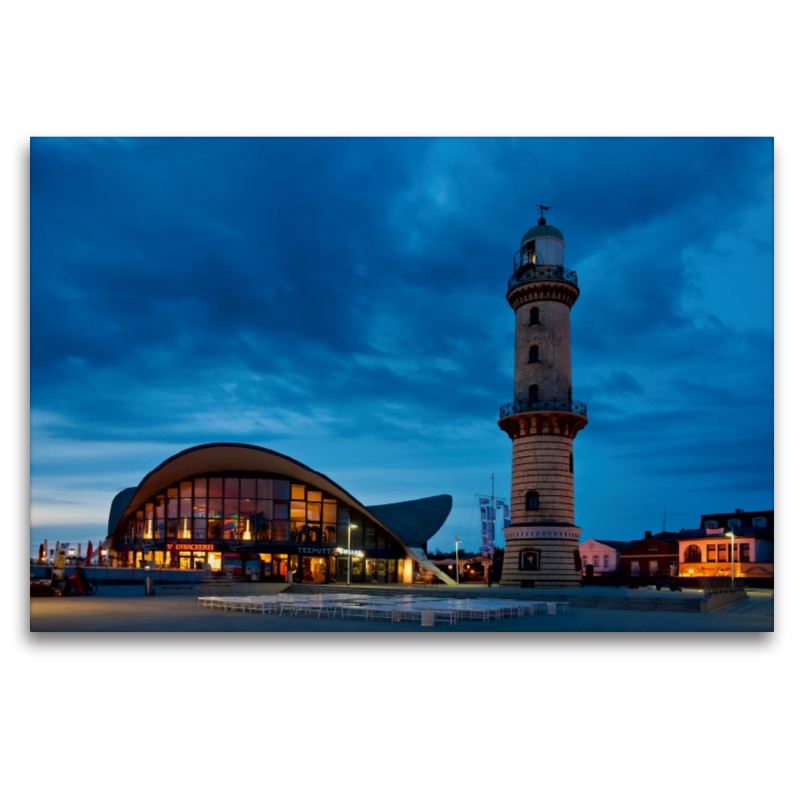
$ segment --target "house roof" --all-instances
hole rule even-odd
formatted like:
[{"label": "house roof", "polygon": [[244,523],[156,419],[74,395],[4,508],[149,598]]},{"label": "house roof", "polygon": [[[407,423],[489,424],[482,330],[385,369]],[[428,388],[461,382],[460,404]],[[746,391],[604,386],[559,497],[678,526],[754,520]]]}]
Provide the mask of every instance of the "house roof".
[{"label": "house roof", "polygon": [[621,552],[629,548],[634,543],[622,541],[612,540],[588,539],[580,545],[584,545],[591,541],[596,542],[607,547],[614,549]]}]

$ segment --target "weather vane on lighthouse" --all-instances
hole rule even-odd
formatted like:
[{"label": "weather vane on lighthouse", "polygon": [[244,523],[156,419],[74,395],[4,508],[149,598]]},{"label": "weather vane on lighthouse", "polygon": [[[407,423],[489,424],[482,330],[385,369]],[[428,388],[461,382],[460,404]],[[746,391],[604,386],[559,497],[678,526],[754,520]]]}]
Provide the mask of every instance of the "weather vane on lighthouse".
[{"label": "weather vane on lighthouse", "polygon": [[540,218],[538,222],[539,225],[545,224],[546,221],[544,215],[544,211],[549,211],[550,207],[540,204],[537,206],[540,210]]}]

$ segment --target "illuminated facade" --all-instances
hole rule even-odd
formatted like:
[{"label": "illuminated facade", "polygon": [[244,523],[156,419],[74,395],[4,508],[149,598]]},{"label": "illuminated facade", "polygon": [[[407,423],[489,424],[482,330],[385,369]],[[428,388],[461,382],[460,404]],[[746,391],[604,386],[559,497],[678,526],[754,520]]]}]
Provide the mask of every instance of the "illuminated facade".
[{"label": "illuminated facade", "polygon": [[[684,577],[729,577],[733,571],[735,578],[765,578],[770,579],[774,577],[774,510],[749,512],[737,509],[733,512],[702,515],[700,528],[692,536],[693,531],[682,531],[679,546],[679,576]],[[733,532],[733,537],[725,535]]]},{"label": "illuminated facade", "polygon": [[582,567],[578,544],[581,529],[574,526],[573,439],[588,422],[586,406],[572,399],[570,312],[579,295],[576,273],[564,268],[564,237],[542,217],[522,238],[521,247],[514,259],[514,271],[508,282],[506,298],[516,315],[514,400],[500,409],[499,427],[512,439],[511,525],[504,529],[506,543],[501,586],[565,587],[582,585]]},{"label": "illuminated facade", "polygon": [[[204,569],[230,576],[254,580],[324,583],[347,581],[349,567],[351,583],[407,583],[412,581],[414,562],[437,573],[441,572],[426,559],[425,543],[445,522],[453,503],[448,495],[367,508],[325,476],[284,455],[263,448],[239,444],[209,444],[183,451],[157,467],[136,487],[119,492],[112,503],[108,528],[108,545],[117,564],[186,570]],[[448,584],[447,576],[438,574]]]}]

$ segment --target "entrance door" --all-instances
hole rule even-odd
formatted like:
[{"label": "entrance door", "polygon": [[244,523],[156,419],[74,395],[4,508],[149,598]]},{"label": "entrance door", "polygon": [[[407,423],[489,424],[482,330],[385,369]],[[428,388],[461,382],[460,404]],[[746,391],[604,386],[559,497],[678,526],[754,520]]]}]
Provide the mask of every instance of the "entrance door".
[{"label": "entrance door", "polygon": [[324,583],[326,575],[326,558],[318,557],[303,557],[302,561],[303,573],[303,581],[311,583]]}]

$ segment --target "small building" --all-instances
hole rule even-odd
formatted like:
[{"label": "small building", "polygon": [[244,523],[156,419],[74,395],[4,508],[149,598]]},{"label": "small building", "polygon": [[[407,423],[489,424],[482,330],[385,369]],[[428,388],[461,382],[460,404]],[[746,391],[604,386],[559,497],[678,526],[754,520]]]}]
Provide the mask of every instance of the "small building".
[{"label": "small building", "polygon": [[[699,529],[682,531],[679,546],[679,573],[681,577],[730,577],[732,569],[736,578],[774,578],[774,511],[746,512],[740,508],[732,512],[701,515],[701,525]],[[733,538],[733,550],[730,546]]]},{"label": "small building", "polygon": [[587,568],[591,567],[590,574],[597,576],[618,574],[620,567],[620,555],[626,548],[630,546],[630,542],[591,539],[579,544],[579,550],[583,575],[587,575]]},{"label": "small building", "polygon": [[621,556],[621,575],[628,577],[677,577],[679,569],[679,548],[678,543],[681,533],[665,532],[653,535],[650,531],[646,531],[643,539],[632,542]]},{"label": "small building", "polygon": [[426,543],[440,528],[451,511],[452,497],[445,495],[367,507],[328,477],[285,455],[259,446],[236,443],[214,443],[193,447],[172,456],[146,475],[137,486],[122,490],[111,502],[106,543],[111,560],[118,566],[148,567],[152,569],[207,570],[234,578],[275,581],[378,583],[411,583],[420,568],[429,571],[448,586],[456,582],[427,560]]}]

